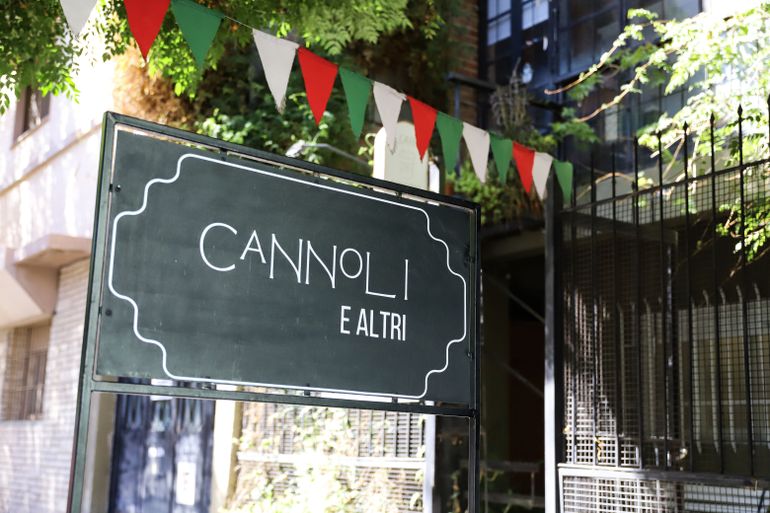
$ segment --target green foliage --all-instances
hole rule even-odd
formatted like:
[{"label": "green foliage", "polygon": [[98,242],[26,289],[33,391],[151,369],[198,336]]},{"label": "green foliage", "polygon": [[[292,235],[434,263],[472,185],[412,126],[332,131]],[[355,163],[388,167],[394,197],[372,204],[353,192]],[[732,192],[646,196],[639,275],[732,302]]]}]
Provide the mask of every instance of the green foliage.
[{"label": "green foliage", "polygon": [[345,98],[341,88],[334,89],[321,123],[317,127],[307,102],[301,75],[293,72],[290,79],[285,110],[282,114],[277,114],[273,97],[266,86],[258,55],[254,49],[245,52],[227,51],[220,61],[219,68],[205,73],[198,87],[198,95],[190,101],[194,114],[194,130],[216,138],[283,155],[295,142],[304,141],[307,145],[300,155],[304,160],[354,172],[369,171],[356,162],[315,146],[322,143],[330,144],[348,153],[357,153],[358,144],[347,119]]},{"label": "green foliage", "polygon": [[[743,107],[743,142],[742,153],[744,162],[764,159],[770,150],[768,135],[768,97],[770,81],[767,65],[770,60],[770,2],[764,1],[759,6],[725,18],[705,13],[683,20],[661,20],[653,13],[640,9],[629,10],[630,22],[606,53],[574,82],[556,92],[567,92],[572,99],[579,102],[604,85],[607,78],[622,79],[617,94],[584,116],[578,116],[574,110],[565,111],[569,123],[585,122],[653,86],[662,86],[665,94],[684,91],[686,100],[684,106],[675,112],[663,112],[656,121],[638,132],[640,145],[648,148],[656,155],[660,136],[663,158],[669,170],[683,156],[683,127],[688,124],[690,176],[710,171],[709,160],[713,143],[720,167],[737,165],[740,153],[737,140],[738,107]],[[720,229],[722,234],[736,239],[735,252],[741,252],[740,240],[745,229],[747,261],[751,261],[764,254],[767,248],[770,219],[770,200],[754,198],[741,205],[739,191],[735,180],[728,184],[729,201],[722,206],[726,220]],[[766,167],[756,169],[751,180],[760,181],[769,178]],[[713,140],[710,131],[712,117],[716,121]],[[741,208],[745,215],[745,228],[740,220]]]},{"label": "green foliage", "polygon": [[0,0],[0,115],[9,108],[11,99],[19,96],[26,86],[35,85],[44,93],[65,94],[69,97],[77,97],[77,91],[72,77],[77,70],[77,59],[83,52],[83,46],[72,41],[67,28],[59,19],[61,7],[58,0]]},{"label": "green foliage", "polygon": [[528,195],[524,190],[515,167],[509,170],[507,183],[501,183],[496,170],[490,165],[486,182],[482,183],[475,174],[468,158],[461,165],[459,177],[452,173],[447,173],[447,180],[453,188],[454,192],[481,205],[481,225],[489,226],[527,217],[538,217],[541,210],[540,202],[534,197],[534,192]]},{"label": "green foliage", "polygon": [[[43,92],[77,97],[77,90],[73,80],[87,51],[100,59],[107,60],[124,52],[127,45],[134,45],[125,17],[125,9],[121,0],[100,0],[98,11],[79,39],[72,38],[58,0],[0,0],[0,115],[8,108],[12,99],[28,86],[40,88]],[[333,55],[338,54],[349,44],[356,41],[375,43],[382,34],[411,27],[412,23],[406,14],[408,0],[214,0],[200,2],[220,10],[229,16],[251,26],[273,31],[283,36],[293,32],[307,43]],[[178,94],[185,93],[194,95],[201,78],[189,49],[169,11],[160,34],[150,54],[151,69],[173,80]],[[251,29],[225,19],[207,57],[207,65],[215,67],[227,49],[244,48],[252,44]],[[430,24],[422,29],[428,34],[435,33],[436,27]]]}]

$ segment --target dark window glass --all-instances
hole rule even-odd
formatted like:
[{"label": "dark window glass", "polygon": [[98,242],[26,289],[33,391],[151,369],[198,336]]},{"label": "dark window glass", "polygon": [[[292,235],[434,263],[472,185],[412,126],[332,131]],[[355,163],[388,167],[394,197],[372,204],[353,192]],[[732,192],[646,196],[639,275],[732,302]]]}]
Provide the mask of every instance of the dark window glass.
[{"label": "dark window glass", "polygon": [[569,67],[569,71],[584,68],[590,65],[593,60],[594,33],[593,26],[593,20],[589,19],[573,27],[568,33],[570,62]]},{"label": "dark window glass", "polygon": [[619,11],[613,10],[606,11],[595,18],[595,44],[593,56],[593,62],[597,61],[601,55],[609,49],[620,32]]},{"label": "dark window glass", "polygon": [[694,16],[699,13],[699,0],[665,0],[665,17],[668,19],[681,19]]},{"label": "dark window glass", "polygon": [[681,19],[693,16],[699,13],[700,5],[698,0],[634,0],[627,3],[630,8],[643,8],[656,13],[664,19]]},{"label": "dark window glass", "polygon": [[594,8],[592,0],[560,0],[560,13],[561,25],[565,26],[582,18],[590,15],[594,13]]},{"label": "dark window glass", "polygon": [[22,93],[17,106],[15,124],[15,139],[42,124],[49,113],[50,103],[50,96],[27,87]]}]

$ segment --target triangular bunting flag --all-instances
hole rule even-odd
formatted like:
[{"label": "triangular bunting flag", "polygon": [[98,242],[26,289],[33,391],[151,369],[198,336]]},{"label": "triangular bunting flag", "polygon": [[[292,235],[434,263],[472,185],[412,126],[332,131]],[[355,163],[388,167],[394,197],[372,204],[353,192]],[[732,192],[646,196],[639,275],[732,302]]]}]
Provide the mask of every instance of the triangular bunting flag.
[{"label": "triangular bunting flag", "polygon": [[524,188],[527,193],[531,192],[532,182],[532,168],[534,163],[535,151],[522,145],[514,142],[513,147],[513,154],[520,177]]},{"label": "triangular bunting flag", "polygon": [[288,83],[296,52],[299,45],[293,41],[277,38],[267,33],[254,29],[253,36],[261,61],[268,87],[274,99],[278,111],[283,112],[285,105],[285,99]]},{"label": "triangular bunting flag", "polygon": [[507,180],[507,175],[512,155],[512,141],[509,139],[505,139],[492,134],[490,134],[490,144],[497,169],[500,183],[505,184]]},{"label": "triangular bunting flag", "polygon": [[553,163],[555,173],[562,190],[564,198],[564,204],[566,205],[571,203],[572,193],[573,169],[572,163],[555,160]]},{"label": "triangular bunting flag", "polygon": [[476,174],[481,182],[485,182],[487,170],[490,142],[490,138],[488,132],[467,123],[463,123],[463,137],[468,148],[472,165]]},{"label": "triangular bunting flag", "polygon": [[72,32],[75,36],[79,35],[90,15],[96,3],[96,0],[61,0],[61,5],[64,11],[65,17]]},{"label": "triangular bunting flag", "polygon": [[409,96],[408,98],[410,103],[415,131],[416,143],[420,158],[423,159],[428,148],[435,126],[437,115],[437,110],[426,104]]},{"label": "triangular bunting flag", "polygon": [[345,68],[340,68],[339,72],[347,102],[350,122],[354,134],[357,138],[360,137],[365,117],[366,109],[372,88],[372,82],[367,78]]},{"label": "triangular bunting flag", "polygon": [[205,58],[210,48],[222,20],[222,13],[207,8],[191,0],[172,0],[172,7],[177,23],[191,50],[199,69],[203,68]]},{"label": "triangular bunting flag", "polygon": [[298,49],[298,55],[300,66],[302,70],[308,102],[315,118],[316,124],[319,124],[321,120],[333,88],[338,70],[337,65],[302,47]]},{"label": "triangular bunting flag", "polygon": [[397,124],[402,105],[406,96],[387,85],[378,82],[374,82],[373,92],[378,112],[386,133],[387,146],[394,152],[397,132]]},{"label": "triangular bunting flag", "polygon": [[439,112],[436,120],[436,126],[442,141],[442,149],[445,171],[448,172],[454,169],[456,165],[459,152],[459,145],[463,130],[463,125],[461,121],[442,112]]},{"label": "triangular bunting flag", "polygon": [[545,199],[546,193],[546,186],[548,177],[553,159],[553,157],[546,153],[536,152],[535,155],[532,172],[536,191],[541,199]]},{"label": "triangular bunting flag", "polygon": [[128,24],[144,58],[147,59],[147,55],[159,32],[171,0],[124,0],[127,14]]}]

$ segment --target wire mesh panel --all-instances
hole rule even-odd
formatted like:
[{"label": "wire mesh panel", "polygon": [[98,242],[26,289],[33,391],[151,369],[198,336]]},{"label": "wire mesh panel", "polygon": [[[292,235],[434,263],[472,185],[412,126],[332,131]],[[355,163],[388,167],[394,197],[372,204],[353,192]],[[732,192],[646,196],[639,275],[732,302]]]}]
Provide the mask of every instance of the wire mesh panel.
[{"label": "wire mesh panel", "polygon": [[721,145],[722,153],[712,148],[711,155],[688,156],[690,143],[685,130],[678,159],[665,156],[660,147],[652,160],[635,155],[632,192],[616,195],[614,161],[610,174],[592,169],[587,185],[584,178],[576,179],[571,202],[558,215],[562,236],[556,265],[561,281],[564,403],[563,463],[589,469],[642,469],[633,476],[602,479],[577,476],[564,477],[562,495],[565,511],[757,511],[762,491],[704,485],[694,481],[645,479],[645,471],[710,476],[719,475],[744,476],[758,483],[770,479],[770,256],[770,159],[743,163],[742,119],[739,113],[735,139]]},{"label": "wire mesh panel", "polygon": [[235,492],[235,502],[255,510],[302,509],[306,506],[321,510],[322,503],[343,504],[349,511],[385,511],[394,513],[423,510],[423,485],[427,462],[425,458],[425,415],[367,410],[348,410],[316,407],[280,405],[269,403],[250,403],[243,408],[243,432],[237,457],[240,470]]},{"label": "wire mesh panel", "polygon": [[770,498],[766,490],[743,486],[727,486],[719,484],[709,484],[698,481],[670,481],[655,479],[642,479],[630,478],[619,473],[619,477],[593,477],[570,475],[562,475],[562,513],[632,512],[639,513],[647,512],[664,513],[668,512],[685,513],[754,513],[767,510],[770,505]]}]

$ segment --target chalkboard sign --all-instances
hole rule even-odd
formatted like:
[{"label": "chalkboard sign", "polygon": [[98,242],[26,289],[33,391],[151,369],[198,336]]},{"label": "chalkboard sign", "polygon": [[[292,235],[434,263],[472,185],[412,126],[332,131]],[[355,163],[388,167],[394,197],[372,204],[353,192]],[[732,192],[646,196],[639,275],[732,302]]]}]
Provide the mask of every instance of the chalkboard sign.
[{"label": "chalkboard sign", "polygon": [[464,203],[351,175],[335,174],[281,157],[249,156],[249,151],[196,136],[193,140],[117,125],[103,155],[103,185],[108,185],[108,201],[104,201],[103,249],[98,304],[96,374],[101,376],[169,379],[179,381],[349,393],[470,405],[475,391],[476,209]]}]

